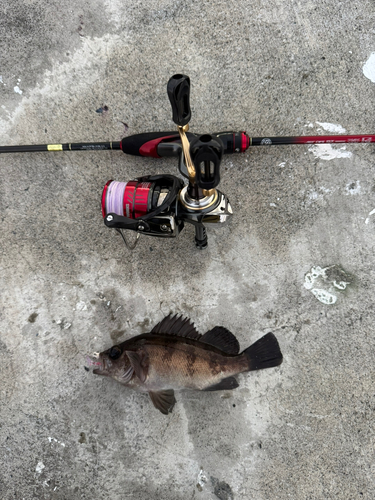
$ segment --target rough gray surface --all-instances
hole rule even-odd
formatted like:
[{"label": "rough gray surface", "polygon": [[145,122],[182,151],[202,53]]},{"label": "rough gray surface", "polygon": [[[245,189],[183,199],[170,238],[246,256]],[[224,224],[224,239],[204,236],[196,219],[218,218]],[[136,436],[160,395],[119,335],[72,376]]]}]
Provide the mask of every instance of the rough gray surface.
[{"label": "rough gray surface", "polygon": [[[143,238],[134,253],[127,252],[117,234],[104,227],[100,211],[101,190],[108,179],[127,180],[146,173],[175,173],[175,163],[128,157],[117,152],[1,155],[0,396],[0,499],[86,499],[274,499],[375,499],[374,433],[374,249],[375,209],[374,145],[349,145],[344,149],[334,146],[342,158],[323,160],[321,151],[304,146],[257,148],[247,154],[224,158],[221,189],[229,196],[236,214],[231,224],[218,230],[209,228],[209,250],[200,254],[193,246],[193,229],[189,226],[175,242]],[[368,0],[320,0],[190,1],[50,0],[3,0],[0,21],[0,145],[119,139],[125,134],[123,122],[129,126],[128,134],[172,128],[166,84],[172,73],[185,72],[192,81],[192,131],[247,130],[252,136],[326,133],[317,122],[339,124],[350,133],[374,133],[374,84],[361,70],[375,48],[374,4]],[[148,330],[170,311],[190,316],[202,333],[220,323],[236,334],[243,349],[269,330],[278,335],[285,361],[280,368],[239,376],[240,387],[234,392],[180,393],[173,414],[165,417],[153,408],[148,398],[84,370],[86,354]],[[318,287],[337,296],[335,304],[323,304],[303,283],[316,280]],[[105,104],[109,111],[100,115],[94,111]],[[323,277],[315,268],[331,267]]]}]

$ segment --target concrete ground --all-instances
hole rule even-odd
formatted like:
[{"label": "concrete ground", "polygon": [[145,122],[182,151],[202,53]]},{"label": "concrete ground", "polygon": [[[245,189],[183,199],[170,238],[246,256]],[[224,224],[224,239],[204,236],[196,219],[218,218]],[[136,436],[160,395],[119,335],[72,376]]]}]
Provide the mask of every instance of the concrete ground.
[{"label": "concrete ground", "polygon": [[[175,241],[142,237],[135,252],[127,251],[118,235],[104,226],[100,209],[101,190],[108,179],[127,180],[150,173],[176,173],[176,162],[129,157],[119,152],[68,152],[1,155],[0,396],[0,499],[5,500],[58,499],[269,500],[310,499],[371,500],[375,498],[374,421],[375,395],[374,285],[375,215],[374,144],[266,147],[223,159],[221,189],[229,196],[235,214],[229,226],[209,229],[209,250],[202,252],[195,250],[193,227],[187,227]],[[373,1],[294,0],[210,1],[48,0],[2,0],[0,22],[0,145],[115,140],[130,134],[174,128],[166,88],[168,78],[179,71],[191,76],[192,131],[246,130],[251,135],[313,135],[345,130],[349,134],[374,133],[375,69],[370,56],[375,50],[375,11]],[[233,331],[243,349],[270,330],[278,337],[285,360],[281,367],[239,376],[240,387],[232,392],[180,393],[173,413],[166,417],[154,409],[147,395],[138,394],[84,369],[86,355],[148,330],[170,312],[190,316],[201,333],[219,324]]]}]

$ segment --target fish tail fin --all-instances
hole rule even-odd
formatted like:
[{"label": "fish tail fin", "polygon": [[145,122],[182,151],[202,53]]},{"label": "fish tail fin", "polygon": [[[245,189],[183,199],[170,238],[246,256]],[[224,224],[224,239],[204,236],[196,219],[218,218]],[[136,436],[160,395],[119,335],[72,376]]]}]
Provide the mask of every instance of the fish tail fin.
[{"label": "fish tail fin", "polygon": [[248,371],[256,370],[278,366],[282,363],[283,357],[277,339],[273,333],[268,333],[242,352],[248,361]]}]

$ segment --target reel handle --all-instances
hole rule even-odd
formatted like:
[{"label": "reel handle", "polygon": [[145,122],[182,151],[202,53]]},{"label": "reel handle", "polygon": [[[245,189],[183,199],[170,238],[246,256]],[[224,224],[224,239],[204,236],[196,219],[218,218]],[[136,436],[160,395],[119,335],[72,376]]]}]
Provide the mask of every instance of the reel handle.
[{"label": "reel handle", "polygon": [[196,183],[201,189],[208,190],[215,188],[220,182],[220,165],[224,150],[224,146],[221,140],[217,137],[205,134],[196,138],[191,142],[190,149],[191,157],[194,163],[196,174]]},{"label": "reel handle", "polygon": [[190,99],[190,79],[188,76],[180,74],[176,74],[169,79],[167,87],[167,92],[172,108],[173,116],[172,118],[175,124],[181,127],[187,125],[191,118]]}]

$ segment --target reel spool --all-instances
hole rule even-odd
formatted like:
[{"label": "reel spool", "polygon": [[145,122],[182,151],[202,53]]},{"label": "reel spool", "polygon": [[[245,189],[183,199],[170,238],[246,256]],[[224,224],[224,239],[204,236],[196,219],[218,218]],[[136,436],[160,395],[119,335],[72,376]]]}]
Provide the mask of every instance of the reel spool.
[{"label": "reel spool", "polygon": [[138,232],[137,239],[141,233],[153,236],[164,237],[176,237],[184,226],[183,221],[176,218],[178,195],[183,186],[183,180],[171,175],[144,176],[138,179],[126,182],[109,180],[103,188],[101,205],[105,225],[118,231],[121,235],[127,247],[133,249],[137,241],[132,245],[125,239],[122,229],[132,230]]},{"label": "reel spool", "polygon": [[109,180],[104,187],[102,197],[102,212],[104,219],[110,213],[114,213],[120,216],[124,216],[131,219],[135,219],[143,216],[151,212],[162,204],[169,192],[169,189],[156,182],[151,182],[135,180],[124,182]]}]

